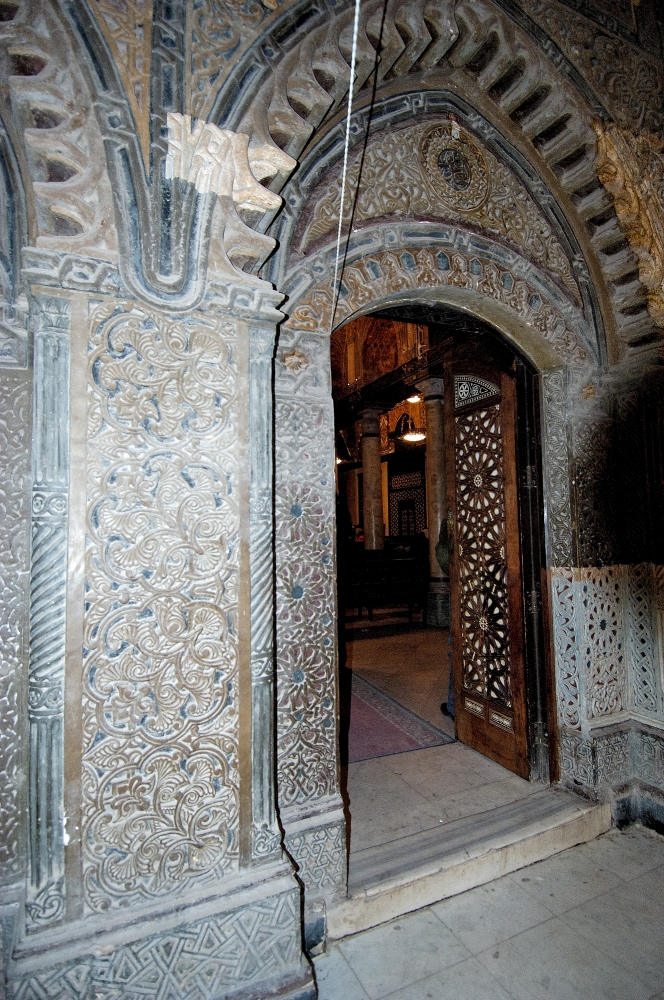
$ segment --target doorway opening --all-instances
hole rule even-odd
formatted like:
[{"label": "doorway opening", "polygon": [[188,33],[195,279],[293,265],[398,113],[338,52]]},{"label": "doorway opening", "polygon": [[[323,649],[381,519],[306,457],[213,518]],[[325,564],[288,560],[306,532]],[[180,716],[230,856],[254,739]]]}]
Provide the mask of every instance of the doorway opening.
[{"label": "doorway opening", "polygon": [[338,482],[337,527],[342,776],[349,816],[349,890],[359,891],[418,844],[477,823],[492,810],[524,802],[555,778],[550,665],[541,610],[546,606],[538,384],[536,371],[488,325],[451,308],[409,305],[353,320],[334,333],[331,346]]}]

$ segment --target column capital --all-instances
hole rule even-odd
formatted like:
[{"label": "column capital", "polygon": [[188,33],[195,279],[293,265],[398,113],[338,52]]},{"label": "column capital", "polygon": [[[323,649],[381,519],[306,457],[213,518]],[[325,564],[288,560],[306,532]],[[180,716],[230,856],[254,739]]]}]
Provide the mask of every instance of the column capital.
[{"label": "column capital", "polygon": [[443,395],[443,378],[428,377],[415,383],[417,388],[422,394],[425,402],[429,399],[442,399]]},{"label": "column capital", "polygon": [[376,436],[380,434],[380,418],[383,411],[383,407],[364,407],[361,412],[362,420],[362,436]]}]

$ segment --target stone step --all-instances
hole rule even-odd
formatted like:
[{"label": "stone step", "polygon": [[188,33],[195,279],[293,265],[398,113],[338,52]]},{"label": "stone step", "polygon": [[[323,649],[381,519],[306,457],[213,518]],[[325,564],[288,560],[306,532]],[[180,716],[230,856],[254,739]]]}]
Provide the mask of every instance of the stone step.
[{"label": "stone step", "polygon": [[327,932],[329,940],[340,939],[493,880],[581,843],[589,841],[611,828],[611,805],[591,803],[561,788],[546,788],[518,801],[485,812],[350,854],[349,865],[349,897],[327,911]]}]

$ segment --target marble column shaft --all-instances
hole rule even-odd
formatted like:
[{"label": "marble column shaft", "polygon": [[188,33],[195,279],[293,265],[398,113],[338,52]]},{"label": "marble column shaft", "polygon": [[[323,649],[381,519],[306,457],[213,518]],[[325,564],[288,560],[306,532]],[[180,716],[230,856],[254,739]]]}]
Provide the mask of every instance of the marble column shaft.
[{"label": "marble column shaft", "polygon": [[426,462],[425,466],[430,574],[429,597],[427,616],[428,624],[441,625],[448,623],[449,577],[442,571],[436,555],[436,550],[441,524],[446,517],[445,438],[444,432],[443,380],[436,378],[429,378],[418,384],[418,389],[422,392],[426,411]]},{"label": "marble column shaft", "polygon": [[364,542],[365,549],[375,550],[384,548],[384,530],[381,469],[380,430],[380,409],[365,409],[362,414],[362,443],[363,498]]}]

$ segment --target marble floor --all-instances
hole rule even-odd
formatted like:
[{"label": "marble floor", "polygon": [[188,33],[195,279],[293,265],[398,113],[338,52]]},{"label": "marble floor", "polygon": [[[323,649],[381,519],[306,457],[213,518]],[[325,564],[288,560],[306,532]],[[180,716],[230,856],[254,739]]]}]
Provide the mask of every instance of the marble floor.
[{"label": "marble floor", "polygon": [[[350,881],[353,882],[353,856],[358,852],[525,798],[541,788],[518,777],[459,742],[349,764],[345,775],[350,817]],[[416,628],[385,635],[380,632],[399,623],[399,618],[376,613],[374,626],[379,635],[374,638],[355,638],[346,644],[347,666],[422,718],[453,736],[453,721],[440,713],[440,704],[446,697],[448,680],[447,631],[433,628]]]},{"label": "marble floor", "polygon": [[313,961],[321,1000],[509,1000],[664,1000],[664,837],[638,826],[624,831],[613,830],[590,843],[578,846],[497,880],[330,945],[327,953]]}]

